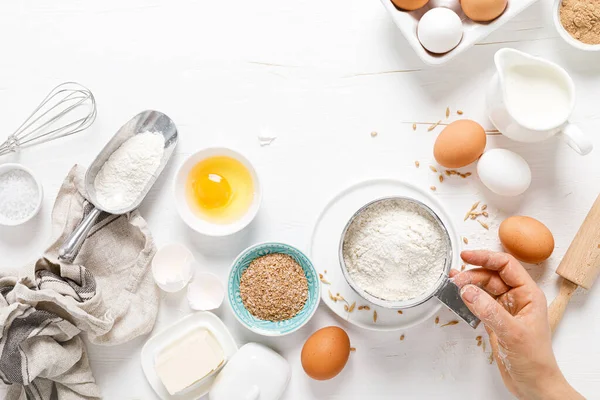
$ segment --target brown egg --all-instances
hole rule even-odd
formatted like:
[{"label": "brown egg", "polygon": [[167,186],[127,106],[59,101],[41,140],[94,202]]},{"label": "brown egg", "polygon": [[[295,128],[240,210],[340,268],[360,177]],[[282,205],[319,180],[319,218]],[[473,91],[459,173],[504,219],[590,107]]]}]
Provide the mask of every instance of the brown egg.
[{"label": "brown egg", "polygon": [[416,10],[426,5],[429,1],[430,0],[391,0],[394,5],[398,8],[404,10],[411,11]]},{"label": "brown egg", "polygon": [[486,143],[486,135],[483,127],[476,122],[468,119],[463,119],[451,123],[439,134],[434,145],[434,157],[439,164],[448,168],[461,168],[477,160],[483,153]]},{"label": "brown egg", "polygon": [[466,16],[472,20],[478,22],[488,22],[493,20],[500,16],[505,10],[508,4],[508,0],[461,0],[461,7]]},{"label": "brown egg", "polygon": [[554,249],[554,239],[552,233],[544,224],[533,218],[525,216],[513,216],[503,221],[499,228],[499,238],[505,250],[519,260],[528,263],[539,263],[549,258]]},{"label": "brown egg", "polygon": [[327,380],[333,378],[342,371],[348,360],[350,352],[350,341],[348,335],[343,329],[333,326],[329,326],[321,329],[312,334],[307,340],[304,345],[301,354],[301,363],[307,375],[316,380]]}]

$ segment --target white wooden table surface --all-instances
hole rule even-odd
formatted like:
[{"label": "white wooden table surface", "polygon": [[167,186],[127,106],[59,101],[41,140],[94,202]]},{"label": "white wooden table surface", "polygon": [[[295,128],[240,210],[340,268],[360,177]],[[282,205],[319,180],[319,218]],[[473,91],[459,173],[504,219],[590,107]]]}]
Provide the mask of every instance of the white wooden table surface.
[{"label": "white wooden table surface", "polygon": [[[507,147],[526,157],[533,170],[533,184],[524,196],[508,201],[490,195],[475,178],[440,183],[436,194],[454,216],[459,231],[470,239],[468,248],[499,248],[496,231],[503,218],[514,213],[530,215],[546,223],[555,235],[556,249],[550,261],[530,269],[550,299],[557,293],[554,270],[600,189],[600,150],[598,98],[600,91],[600,56],[572,50],[559,38],[551,23],[549,0],[543,0],[453,62],[435,69],[421,64],[377,0],[229,1],[158,0],[52,1],[19,0],[0,4],[0,106],[4,136],[12,131],[53,85],[71,79],[90,87],[98,99],[98,120],[87,133],[0,160],[17,160],[33,169],[44,183],[44,207],[34,220],[22,227],[0,229],[0,268],[21,265],[41,254],[48,241],[52,202],[67,171],[76,163],[87,165],[121,124],[141,110],[152,108],[168,113],[179,127],[180,141],[175,158],[141,207],[159,245],[175,241],[189,245],[204,267],[225,279],[231,261],[244,247],[263,240],[280,240],[307,249],[313,222],[328,198],[354,182],[371,177],[398,177],[426,188],[438,180],[428,169],[436,132],[412,131],[412,121],[436,121],[444,117],[446,105],[489,126],[484,111],[484,89],[494,70],[492,56],[502,46],[514,47],[559,62],[573,75],[579,95],[573,120],[590,133],[597,148],[591,155],[581,158],[557,138],[535,145],[517,144],[497,135],[489,138],[489,147]],[[475,336],[485,335],[483,328],[473,331],[464,324],[440,329],[431,321],[401,333],[370,333],[342,322],[322,304],[311,324],[285,338],[268,339],[252,334],[237,323],[226,304],[218,312],[240,344],[251,341],[262,342],[283,354],[293,367],[292,378],[284,399],[387,399],[410,398],[503,399],[510,397],[487,353],[476,345]],[[171,190],[174,171],[187,154],[216,143],[240,149],[254,162],[264,186],[264,202],[258,217],[245,233],[226,240],[202,240],[184,225],[175,212]],[[559,363],[572,385],[592,399],[600,393],[600,343],[600,290],[578,291],[553,342]],[[140,349],[147,337],[113,348],[88,346],[94,373],[106,399],[155,399],[140,367]],[[327,325],[343,325],[357,350],[341,375],[328,382],[311,381],[303,372],[298,358],[304,341],[314,330]],[[163,295],[156,329],[162,329],[191,311],[182,295]],[[489,233],[472,221],[462,222],[462,216],[476,199],[487,202],[493,217]],[[271,146],[261,148],[256,137],[262,128],[279,136]],[[448,311],[442,311],[441,321],[453,318]]]}]

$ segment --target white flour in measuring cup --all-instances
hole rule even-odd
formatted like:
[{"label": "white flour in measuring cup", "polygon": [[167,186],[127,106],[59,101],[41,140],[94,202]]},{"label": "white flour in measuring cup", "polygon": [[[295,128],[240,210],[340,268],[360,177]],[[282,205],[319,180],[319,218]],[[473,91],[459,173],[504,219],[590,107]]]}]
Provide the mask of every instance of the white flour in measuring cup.
[{"label": "white flour in measuring cup", "polygon": [[129,208],[138,198],[154,175],[159,167],[164,153],[164,138],[161,133],[143,132],[132,137],[122,144],[108,159],[100,170],[94,182],[96,193],[96,198],[100,206],[107,210],[117,210]]},{"label": "white flour in measuring cup", "polygon": [[404,301],[414,299],[432,291],[439,278],[445,271],[447,248],[446,234],[435,219],[415,203],[407,200],[399,199],[390,199],[377,202],[365,209],[356,217],[347,230],[343,246],[344,261],[349,274],[355,284],[371,295],[388,301]]}]

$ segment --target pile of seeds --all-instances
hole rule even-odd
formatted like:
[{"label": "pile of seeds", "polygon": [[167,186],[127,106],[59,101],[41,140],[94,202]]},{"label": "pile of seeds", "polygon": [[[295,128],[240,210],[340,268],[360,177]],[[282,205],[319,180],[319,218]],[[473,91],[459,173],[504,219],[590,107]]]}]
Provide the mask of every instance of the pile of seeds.
[{"label": "pile of seeds", "polygon": [[308,298],[308,283],[302,267],[290,256],[285,254],[276,253],[260,257],[252,261],[247,269],[243,272],[240,283],[240,293],[245,308],[255,317],[263,320],[280,321],[292,318],[302,310]]}]

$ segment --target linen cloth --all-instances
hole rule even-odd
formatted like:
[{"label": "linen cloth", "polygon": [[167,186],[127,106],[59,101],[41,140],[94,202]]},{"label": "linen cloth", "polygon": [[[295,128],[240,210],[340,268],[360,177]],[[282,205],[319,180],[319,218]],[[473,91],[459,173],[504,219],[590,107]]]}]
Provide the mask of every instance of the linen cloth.
[{"label": "linen cloth", "polygon": [[7,400],[27,399],[44,400],[98,399],[101,395],[93,376],[81,334],[85,333],[91,343],[103,345],[121,344],[151,331],[157,315],[159,295],[150,272],[150,263],[156,248],[146,223],[137,210],[122,216],[102,214],[86,240],[73,265],[58,261],[57,253],[64,240],[93,206],[84,197],[84,168],[76,165],[69,173],[58,194],[52,213],[52,233],[53,243],[37,262],[14,274],[0,274],[0,378],[9,385]]}]

